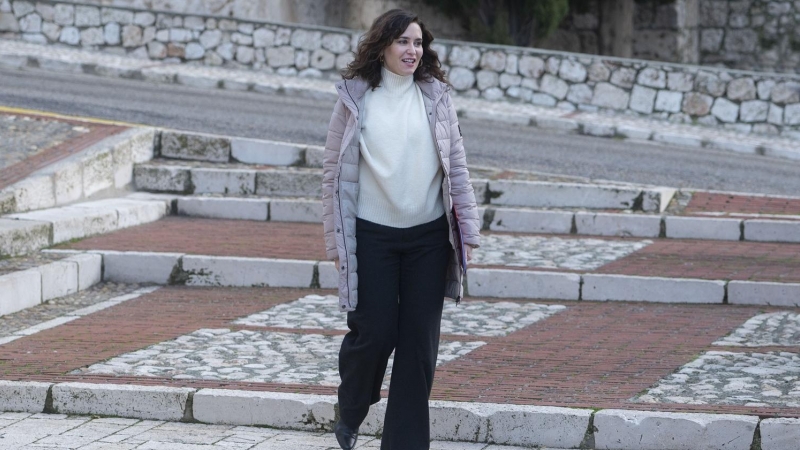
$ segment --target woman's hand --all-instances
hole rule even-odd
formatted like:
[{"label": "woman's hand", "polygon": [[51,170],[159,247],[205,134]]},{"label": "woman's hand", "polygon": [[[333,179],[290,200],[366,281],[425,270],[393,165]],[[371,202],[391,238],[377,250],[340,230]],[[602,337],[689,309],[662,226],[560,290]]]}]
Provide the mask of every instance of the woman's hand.
[{"label": "woman's hand", "polygon": [[467,245],[466,248],[466,257],[468,262],[472,260],[472,255],[473,247],[469,245]]},{"label": "woman's hand", "polygon": [[339,268],[339,260],[338,258],[334,260],[335,267],[337,271],[337,273],[340,269]]}]

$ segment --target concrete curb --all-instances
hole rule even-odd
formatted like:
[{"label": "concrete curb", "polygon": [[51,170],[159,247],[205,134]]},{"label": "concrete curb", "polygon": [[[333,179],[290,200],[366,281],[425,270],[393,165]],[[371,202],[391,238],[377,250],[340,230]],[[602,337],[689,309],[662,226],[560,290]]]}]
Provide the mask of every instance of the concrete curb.
[{"label": "concrete curb", "polygon": [[4,189],[0,194],[0,198],[7,196],[13,197],[13,202],[3,202],[0,208],[0,214],[31,211],[60,206],[126,189],[131,185],[134,164],[149,161],[153,156],[153,144],[156,134],[154,128],[134,128],[106,138],[69,157],[36,172],[29,177]]},{"label": "concrete curb", "polygon": [[[636,450],[713,450],[720,449],[749,450],[760,424],[763,450],[793,449],[800,431],[800,420],[787,418],[764,419],[743,415],[616,410],[593,411],[588,409],[442,401],[430,401],[431,439],[535,447]],[[264,426],[282,429],[330,432],[336,419],[337,400],[336,396],[213,389],[203,389],[110,384],[66,383],[37,383],[0,380],[0,410],[39,413],[85,414],[130,418],[248,426]],[[360,430],[363,435],[381,435],[386,401],[382,401],[373,406]],[[48,391],[53,405],[47,406]]]}]

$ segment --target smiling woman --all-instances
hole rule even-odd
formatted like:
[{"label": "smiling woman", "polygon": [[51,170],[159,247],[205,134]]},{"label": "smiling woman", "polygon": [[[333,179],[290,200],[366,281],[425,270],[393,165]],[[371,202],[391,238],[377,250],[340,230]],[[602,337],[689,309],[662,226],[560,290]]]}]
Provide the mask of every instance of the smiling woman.
[{"label": "smiling woman", "polygon": [[344,338],[339,354],[339,420],[335,427],[336,438],[344,450],[355,448],[358,430],[372,404],[379,402],[389,356],[394,352],[394,363],[380,449],[428,449],[430,444],[428,400],[434,380],[444,297],[460,300],[463,293],[462,276],[472,249],[480,244],[479,225],[475,196],[469,178],[458,120],[437,53],[430,48],[433,37],[416,15],[400,10],[392,10],[377,18],[360,43],[354,60],[343,74],[344,80],[336,85],[339,97],[330,122],[323,161],[323,217],[327,258],[333,259],[339,272],[339,310],[347,313],[348,334]]}]

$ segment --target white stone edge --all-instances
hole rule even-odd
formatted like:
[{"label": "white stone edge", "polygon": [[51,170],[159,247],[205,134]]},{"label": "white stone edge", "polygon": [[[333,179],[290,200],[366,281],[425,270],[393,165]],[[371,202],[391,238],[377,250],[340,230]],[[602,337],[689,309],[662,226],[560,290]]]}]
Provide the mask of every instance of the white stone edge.
[{"label": "white stone edge", "polygon": [[[30,397],[22,406],[6,407],[13,399],[0,399],[0,409],[36,413],[62,413],[94,415],[226,425],[261,426],[282,429],[331,432],[338,415],[337,396],[220,389],[84,383],[77,382],[51,383],[1,380],[0,394],[16,393]],[[663,421],[659,432],[666,436],[678,436],[684,434],[692,424],[706,424],[717,421],[751,430],[754,438],[757,425],[780,422],[794,433],[800,431],[800,421],[771,418],[761,419],[757,416],[707,413],[682,413],[655,411],[575,408],[469,402],[431,401],[431,436],[438,440],[549,447],[560,444],[564,448],[598,448],[593,442],[599,433],[611,433],[616,430],[598,430],[591,425],[601,418],[649,418]],[[381,411],[371,411],[368,421],[377,423],[364,424],[362,434],[380,434],[382,427]],[[625,424],[618,435],[624,439],[616,443],[620,448],[639,448],[638,434],[624,432],[630,424]],[[163,398],[170,407],[137,404],[136,409],[125,406],[131,398]],[[704,434],[696,448],[712,448],[716,443],[712,437]],[[548,423],[548,429],[530,425]],[[504,423],[510,420],[519,422],[514,424]],[[46,388],[47,396],[41,394]]]}]

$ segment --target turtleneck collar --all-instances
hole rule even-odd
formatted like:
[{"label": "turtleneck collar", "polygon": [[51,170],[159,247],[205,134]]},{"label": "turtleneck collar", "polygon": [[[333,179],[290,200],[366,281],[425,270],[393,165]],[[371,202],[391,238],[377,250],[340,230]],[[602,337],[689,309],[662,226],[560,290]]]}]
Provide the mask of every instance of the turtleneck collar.
[{"label": "turtleneck collar", "polygon": [[382,77],[381,82],[381,86],[391,95],[400,95],[407,91],[412,85],[414,81],[414,76],[413,75],[404,76],[398,75],[392,72],[385,67],[382,67],[381,72]]}]

